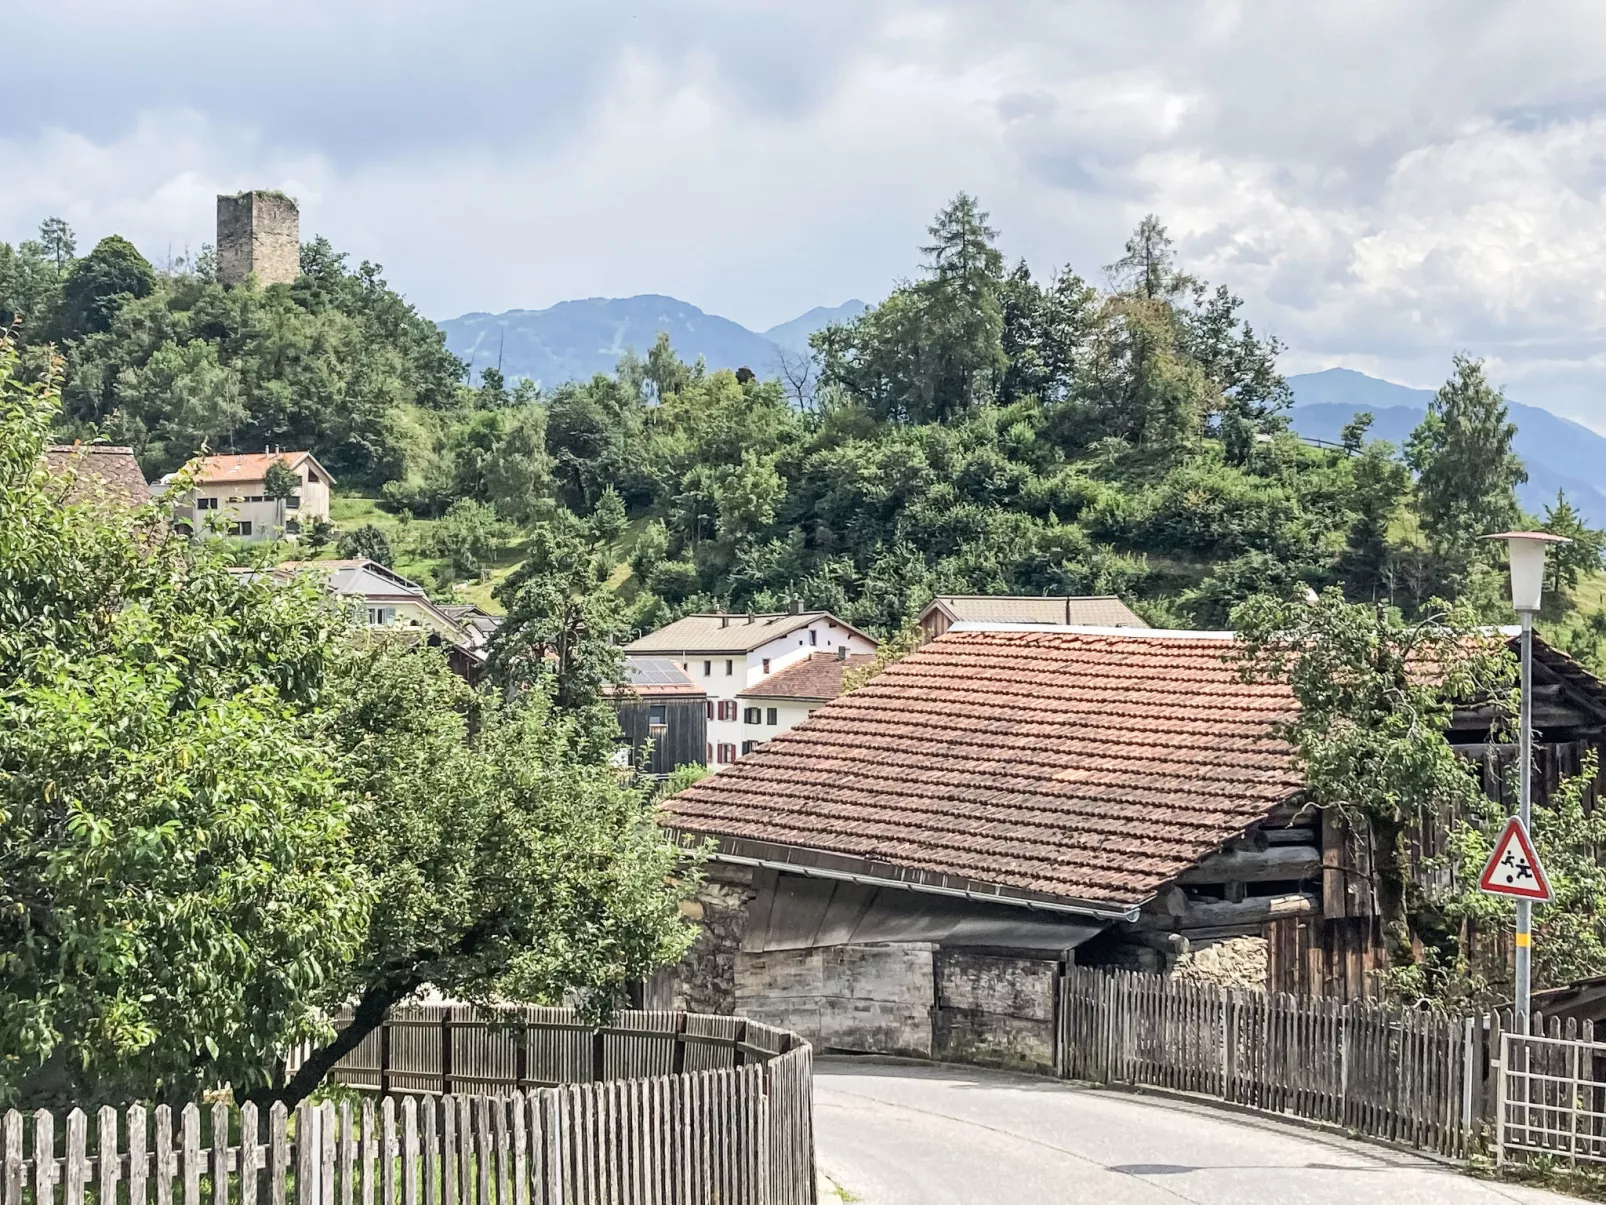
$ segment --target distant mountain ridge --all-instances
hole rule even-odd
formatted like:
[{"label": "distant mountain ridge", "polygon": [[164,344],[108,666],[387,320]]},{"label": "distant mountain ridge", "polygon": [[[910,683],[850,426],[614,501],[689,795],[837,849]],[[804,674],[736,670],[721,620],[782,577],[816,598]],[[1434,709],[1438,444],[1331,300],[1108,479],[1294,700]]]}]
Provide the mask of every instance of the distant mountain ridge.
[{"label": "distant mountain ridge", "polygon": [[[1534,406],[1508,400],[1510,417],[1518,428],[1513,447],[1527,469],[1530,480],[1518,489],[1519,502],[1532,515],[1542,518],[1546,505],[1553,505],[1560,489],[1592,526],[1606,527],[1606,439],[1587,427]],[[1290,417],[1293,428],[1304,437],[1337,441],[1341,428],[1360,412],[1371,411],[1375,420],[1369,434],[1402,446],[1425,416],[1433,391],[1406,387],[1348,369],[1336,368],[1287,378],[1296,399]]]},{"label": "distant mountain ridge", "polygon": [[506,379],[527,377],[547,387],[612,371],[627,348],[644,356],[661,331],[667,333],[678,355],[689,362],[701,356],[710,369],[748,367],[763,378],[778,375],[782,353],[806,352],[808,336],[833,321],[846,321],[866,309],[864,302],[854,299],[835,307],[816,307],[805,314],[761,333],[672,297],[648,294],[624,298],[595,298],[562,302],[542,310],[513,310],[500,314],[472,313],[436,323],[445,334],[448,348],[469,363],[474,375],[499,364]]}]

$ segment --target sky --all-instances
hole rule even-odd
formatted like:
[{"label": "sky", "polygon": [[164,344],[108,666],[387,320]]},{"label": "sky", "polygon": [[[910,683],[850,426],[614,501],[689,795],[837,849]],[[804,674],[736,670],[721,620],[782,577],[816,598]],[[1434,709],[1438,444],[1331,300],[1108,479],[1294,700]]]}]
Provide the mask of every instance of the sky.
[{"label": "sky", "polygon": [[212,240],[216,193],[275,186],[299,199],[303,238],[321,232],[354,258],[382,262],[387,278],[431,317],[545,306],[567,298],[665,292],[758,329],[854,296],[873,302],[916,270],[924,225],[955,191],[971,191],[991,214],[1006,254],[1044,275],[1066,266],[1097,282],[1143,215],[1155,212],[1175,237],[1184,267],[1243,296],[1250,320],[1286,343],[1285,372],[1346,366],[1418,387],[1442,383],[1456,351],[1481,356],[1512,397],[1606,428],[1606,7],[1597,0],[1360,0],[1315,4],[1270,0],[701,0],[547,3],[536,0],[275,0],[53,0],[8,11],[6,67],[0,71],[0,240],[19,241],[51,214],[68,218],[83,250],[108,232],[126,235],[157,263]]}]

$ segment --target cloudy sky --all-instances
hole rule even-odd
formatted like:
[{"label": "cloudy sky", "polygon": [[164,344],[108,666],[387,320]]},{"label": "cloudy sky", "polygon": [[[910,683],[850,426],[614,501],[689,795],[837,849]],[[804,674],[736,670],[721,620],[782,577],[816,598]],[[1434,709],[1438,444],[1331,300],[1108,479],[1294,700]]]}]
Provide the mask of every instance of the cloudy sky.
[{"label": "cloudy sky", "polygon": [[1066,263],[1094,279],[1144,212],[1160,214],[1192,269],[1243,294],[1253,319],[1286,341],[1289,373],[1343,364],[1414,385],[1436,385],[1457,349],[1484,356],[1512,396],[1606,428],[1606,4],[1581,2],[1190,0],[663,0],[577,2],[369,0],[55,0],[8,10],[6,68],[0,72],[0,239],[27,238],[47,214],[68,217],[82,244],[120,231],[156,260],[210,240],[216,192],[278,186],[300,198],[304,229],[385,266],[388,278],[432,317],[641,292],[667,292],[758,329],[853,295],[873,301],[914,268],[923,224],[950,194],[969,189],[991,210],[1007,253],[1045,272]]}]

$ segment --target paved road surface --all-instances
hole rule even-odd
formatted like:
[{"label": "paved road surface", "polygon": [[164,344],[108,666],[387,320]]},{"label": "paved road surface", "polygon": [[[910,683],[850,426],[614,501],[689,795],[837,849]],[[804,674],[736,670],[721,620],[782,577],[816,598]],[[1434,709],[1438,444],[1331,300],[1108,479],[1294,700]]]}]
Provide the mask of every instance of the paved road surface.
[{"label": "paved road surface", "polygon": [[1381,1148],[1202,1107],[1077,1088],[1040,1079],[969,1069],[891,1065],[824,1059],[818,1063],[815,1091],[818,1163],[825,1180],[845,1191],[836,1199],[872,1205],[1044,1205],[1056,1201],[1097,1205],[1557,1205],[1565,1199],[1538,1190],[1471,1179],[1441,1165]]}]

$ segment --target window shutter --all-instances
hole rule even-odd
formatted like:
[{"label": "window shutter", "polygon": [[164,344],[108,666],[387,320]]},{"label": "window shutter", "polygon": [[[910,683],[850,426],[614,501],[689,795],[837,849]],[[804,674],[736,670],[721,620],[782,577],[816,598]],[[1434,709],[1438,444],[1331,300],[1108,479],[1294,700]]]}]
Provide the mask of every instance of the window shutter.
[{"label": "window shutter", "polygon": [[770,707],[767,711],[767,724],[775,727],[778,723],[778,708]]}]

